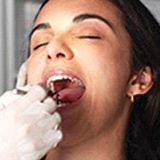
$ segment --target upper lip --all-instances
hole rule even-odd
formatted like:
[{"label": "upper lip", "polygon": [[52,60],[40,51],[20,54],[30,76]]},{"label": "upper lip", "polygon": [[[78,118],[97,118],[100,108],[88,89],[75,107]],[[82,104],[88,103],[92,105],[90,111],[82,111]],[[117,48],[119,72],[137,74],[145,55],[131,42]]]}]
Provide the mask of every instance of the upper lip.
[{"label": "upper lip", "polygon": [[43,82],[47,87],[48,83],[47,85],[48,80],[52,77],[55,77],[52,79],[58,80],[56,79],[61,79],[63,76],[64,80],[65,78],[72,79],[74,82],[74,80],[78,82],[81,86],[84,86],[82,79],[78,76],[72,71],[66,69],[58,68],[53,68],[48,70],[44,73],[43,80]]}]

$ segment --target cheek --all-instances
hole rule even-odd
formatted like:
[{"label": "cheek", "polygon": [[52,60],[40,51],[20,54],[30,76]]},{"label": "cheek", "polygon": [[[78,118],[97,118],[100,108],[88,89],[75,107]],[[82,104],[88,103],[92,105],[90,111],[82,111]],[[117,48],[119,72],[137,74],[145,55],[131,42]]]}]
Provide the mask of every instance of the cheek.
[{"label": "cheek", "polygon": [[[81,61],[82,62],[84,63],[83,66],[86,66],[85,72],[85,77],[89,78],[88,79],[87,81],[87,85],[91,91],[93,98],[91,99],[100,99],[95,101],[100,104],[104,104],[104,99],[108,99],[112,104],[115,99],[115,98],[123,96],[124,98],[126,88],[130,73],[129,57],[128,52],[123,52],[120,48],[106,47],[102,46],[104,47],[95,48],[94,50],[89,48]],[[119,94],[123,93],[123,95]]]},{"label": "cheek", "polygon": [[40,82],[42,82],[41,77],[44,66],[44,64],[42,60],[37,57],[34,57],[30,56],[27,62],[27,83],[30,84],[36,84]]}]

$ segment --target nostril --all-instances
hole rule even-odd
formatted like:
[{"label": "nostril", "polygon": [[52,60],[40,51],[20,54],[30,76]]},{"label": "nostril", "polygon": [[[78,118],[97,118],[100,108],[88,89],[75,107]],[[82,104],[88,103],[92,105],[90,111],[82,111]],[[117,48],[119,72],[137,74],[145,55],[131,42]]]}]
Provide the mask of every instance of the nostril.
[{"label": "nostril", "polygon": [[64,58],[65,56],[65,54],[61,53],[57,53],[56,57],[59,58]]},{"label": "nostril", "polygon": [[55,56],[55,58],[64,58],[67,56],[63,53],[59,52],[57,54],[53,55],[49,54],[47,55],[47,59],[49,59],[50,60],[54,58],[53,56]]},{"label": "nostril", "polygon": [[53,58],[49,55],[47,55],[48,60],[49,59],[51,59]]}]

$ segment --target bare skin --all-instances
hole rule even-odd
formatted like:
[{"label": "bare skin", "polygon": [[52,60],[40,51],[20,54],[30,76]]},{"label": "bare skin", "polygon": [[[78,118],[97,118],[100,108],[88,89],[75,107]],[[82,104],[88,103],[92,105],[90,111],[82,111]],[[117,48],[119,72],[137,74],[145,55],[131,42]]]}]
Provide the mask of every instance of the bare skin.
[{"label": "bare skin", "polygon": [[[120,14],[118,10],[114,5],[107,1],[101,0],[92,0],[88,1],[84,0],[50,0],[42,10],[39,15],[34,25],[34,27],[45,23],[46,27],[35,30],[31,38],[31,47],[30,45],[31,54],[28,61],[28,84],[35,84],[39,82],[44,82],[44,77],[48,71],[52,71],[54,75],[63,75],[67,74],[75,75],[82,80],[86,88],[84,95],[76,105],[60,112],[62,119],[62,129],[64,134],[64,138],[57,148],[50,151],[47,155],[47,160],[106,160],[125,160],[125,143],[124,143],[128,119],[131,109],[131,102],[129,98],[130,95],[144,94],[150,88],[149,84],[150,76],[150,69],[141,71],[143,75],[143,82],[149,82],[144,84],[149,85],[142,91],[140,87],[141,83],[141,76],[135,75],[131,77],[130,62],[130,39],[125,29],[122,24]],[[140,81],[136,81],[139,77]],[[133,81],[138,83],[132,83]],[[132,84],[137,84],[136,86]]]}]

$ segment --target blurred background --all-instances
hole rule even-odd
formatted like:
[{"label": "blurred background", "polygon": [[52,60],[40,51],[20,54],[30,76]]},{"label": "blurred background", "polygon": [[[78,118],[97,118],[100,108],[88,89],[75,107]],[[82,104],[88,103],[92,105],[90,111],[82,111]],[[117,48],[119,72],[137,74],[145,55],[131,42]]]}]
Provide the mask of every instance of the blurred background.
[{"label": "blurred background", "polygon": [[[18,70],[18,69],[26,57],[27,53],[27,40],[32,24],[34,17],[38,10],[42,1],[43,0],[0,0],[0,94],[7,90],[13,89],[14,86],[16,81],[16,77]],[[160,23],[160,0],[141,0],[148,8],[157,19]]]}]

